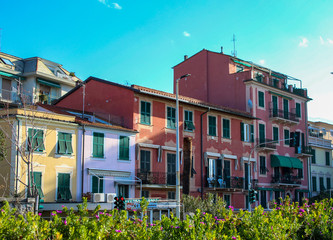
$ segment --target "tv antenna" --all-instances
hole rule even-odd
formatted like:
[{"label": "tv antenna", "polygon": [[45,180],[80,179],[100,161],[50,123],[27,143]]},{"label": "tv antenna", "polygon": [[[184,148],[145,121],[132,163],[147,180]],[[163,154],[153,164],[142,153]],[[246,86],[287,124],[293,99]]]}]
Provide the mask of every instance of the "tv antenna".
[{"label": "tv antenna", "polygon": [[1,44],[2,32],[2,28],[0,28],[0,53],[1,51]]},{"label": "tv antenna", "polygon": [[232,54],[235,58],[237,56],[236,47],[236,38],[234,33],[233,36],[233,40],[232,38],[233,43],[233,47],[234,49],[232,53]]}]

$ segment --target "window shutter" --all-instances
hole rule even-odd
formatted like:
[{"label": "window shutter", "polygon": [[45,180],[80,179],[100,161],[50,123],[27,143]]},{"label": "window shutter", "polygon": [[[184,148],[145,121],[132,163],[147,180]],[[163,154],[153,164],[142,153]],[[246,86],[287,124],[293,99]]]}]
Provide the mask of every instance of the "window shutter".
[{"label": "window shutter", "polygon": [[252,123],[250,126],[250,141],[253,142],[254,142],[254,126]]},{"label": "window shutter", "polygon": [[93,157],[97,157],[97,147],[98,149],[97,145],[98,147],[98,141],[97,143],[98,139],[97,140],[98,136],[97,137],[96,133],[93,133]]},{"label": "window shutter", "polygon": [[72,134],[66,134],[65,136],[66,146],[67,152],[68,154],[72,154],[73,153],[72,142]]},{"label": "window shutter", "polygon": [[98,193],[98,177],[94,176],[92,176],[92,193]]},{"label": "window shutter", "polygon": [[217,179],[223,178],[222,177],[222,159],[216,159],[216,175]]},{"label": "window shutter", "polygon": [[242,121],[240,124],[240,128],[241,132],[240,130],[241,134],[241,141],[244,141],[244,124]]},{"label": "window shutter", "polygon": [[32,150],[34,149],[33,138],[33,129],[29,128],[31,129],[28,129],[28,145],[27,149],[29,150],[32,149]]},{"label": "window shutter", "polygon": [[124,136],[120,136],[119,139],[119,158],[123,160],[129,160],[129,137]]},{"label": "window shutter", "polygon": [[66,152],[65,142],[64,135],[63,133],[59,132],[58,135],[58,153],[63,154],[67,153]]},{"label": "window shutter", "polygon": [[37,134],[36,138],[37,137],[38,150],[41,151],[45,150],[43,135],[43,130],[38,130],[36,136]]}]

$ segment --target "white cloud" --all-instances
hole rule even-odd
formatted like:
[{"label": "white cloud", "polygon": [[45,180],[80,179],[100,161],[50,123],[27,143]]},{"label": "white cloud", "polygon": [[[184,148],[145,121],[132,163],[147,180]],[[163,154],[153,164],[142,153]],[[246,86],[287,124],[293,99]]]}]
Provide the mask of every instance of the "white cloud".
[{"label": "white cloud", "polygon": [[263,59],[259,60],[259,63],[262,65],[266,64],[265,63],[265,61],[266,60]]},{"label": "white cloud", "polygon": [[123,8],[117,3],[112,3],[115,9],[121,10]]},{"label": "white cloud", "polygon": [[190,33],[189,33],[185,31],[184,30],[183,35],[186,37],[190,37]]},{"label": "white cloud", "polygon": [[327,40],[329,44],[333,45],[333,40],[328,38]]},{"label": "white cloud", "polygon": [[325,43],[325,42],[323,38],[322,37],[321,35],[320,37],[320,42],[323,46]]},{"label": "white cloud", "polygon": [[304,37],[302,37],[302,39],[300,43],[299,42],[299,47],[308,47],[308,43],[309,43],[308,39]]},{"label": "white cloud", "polygon": [[109,3],[108,0],[98,0],[98,1],[109,8],[113,8],[119,10],[123,9],[122,8],[118,3],[112,3],[112,7]]}]

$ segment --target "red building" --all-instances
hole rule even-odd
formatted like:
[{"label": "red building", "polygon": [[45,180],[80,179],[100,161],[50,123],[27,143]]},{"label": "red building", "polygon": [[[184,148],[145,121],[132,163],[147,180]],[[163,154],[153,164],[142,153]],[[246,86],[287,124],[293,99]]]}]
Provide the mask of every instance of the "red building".
[{"label": "red building", "polygon": [[[84,82],[86,87],[78,86],[57,101],[55,105],[80,110],[84,109],[113,123],[135,130],[139,132],[136,136],[136,176],[142,180],[142,195],[146,197],[169,199],[175,198],[176,169],[175,154],[176,150],[175,95],[168,93],[134,85],[130,87],[91,77]],[[249,159],[254,140],[253,129],[253,118],[250,113],[225,107],[188,97],[180,96],[180,134],[182,193],[200,196],[203,188],[203,193],[212,192],[221,195],[230,204],[237,208],[246,208],[247,186],[246,177],[248,173],[244,167]],[[140,185],[137,186],[136,196],[140,197]],[[250,161],[253,167],[255,159],[251,157]],[[83,102],[83,91],[85,95]],[[201,178],[201,169],[203,174]]]},{"label": "red building", "polygon": [[[230,56],[222,53],[212,52],[204,49],[191,57],[185,56],[184,61],[174,67],[174,81],[183,74],[191,74],[187,81],[180,81],[179,86],[179,93],[184,96],[192,97],[203,101],[244,111],[255,117],[254,126],[255,150],[253,154],[255,163],[258,170],[254,172],[252,178],[258,179],[259,203],[268,208],[268,201],[289,195],[293,200],[299,200],[308,193],[308,165],[311,152],[307,145],[307,103],[310,99],[307,95],[307,90],[303,89],[301,81],[289,76],[235,57]],[[296,132],[296,147],[290,147],[289,139],[294,132]]]}]

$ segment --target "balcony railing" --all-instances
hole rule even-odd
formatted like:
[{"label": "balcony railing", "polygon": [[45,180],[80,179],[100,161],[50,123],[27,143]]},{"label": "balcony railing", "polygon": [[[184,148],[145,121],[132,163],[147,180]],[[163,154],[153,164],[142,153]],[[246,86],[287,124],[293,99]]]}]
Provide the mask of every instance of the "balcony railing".
[{"label": "balcony railing", "polygon": [[[229,177],[224,178],[224,179],[219,177],[207,178],[206,176],[206,181],[205,186],[208,188],[212,188],[217,189],[215,188],[226,189],[248,189],[248,180],[243,177],[227,176]],[[251,179],[252,188],[253,186],[254,188],[257,184],[258,180],[256,179]]]},{"label": "balcony railing", "polygon": [[283,184],[300,185],[301,183],[301,181],[299,177],[294,175],[289,175],[289,174],[287,175],[272,175],[272,183],[279,184]]},{"label": "balcony railing", "polygon": [[258,148],[263,149],[269,149],[276,150],[276,143],[278,142],[275,142],[271,139],[263,138],[265,139],[258,138],[260,139],[256,139],[256,141]]},{"label": "balcony railing", "polygon": [[[142,180],[142,184],[147,184],[166,185],[176,185],[176,173],[158,172],[144,171],[139,169],[138,171],[137,169],[137,177]],[[181,179],[180,179],[182,183],[182,173],[181,175]]]},{"label": "balcony railing", "polygon": [[24,103],[30,104],[32,102],[31,97],[31,96],[23,94],[19,95],[17,91],[11,91],[3,89],[0,92],[0,100],[5,102],[12,103],[21,103],[21,101],[20,97],[23,99],[21,100],[25,102]]},{"label": "balcony railing", "polygon": [[296,115],[295,113],[291,112],[283,111],[285,110],[271,108],[270,111],[270,118],[278,118],[286,120],[295,122],[299,122],[299,120]]},{"label": "balcony railing", "polygon": [[312,148],[308,146],[303,146],[299,147],[295,147],[295,154],[307,155],[311,155],[312,153]]},{"label": "balcony railing", "polygon": [[331,148],[331,140],[324,139],[320,137],[309,136],[309,144],[317,146]]}]

